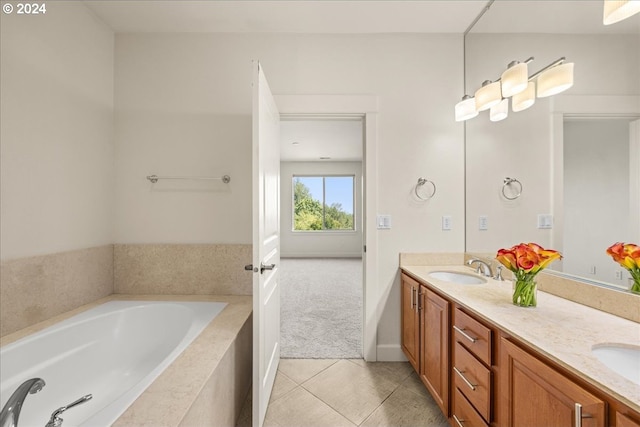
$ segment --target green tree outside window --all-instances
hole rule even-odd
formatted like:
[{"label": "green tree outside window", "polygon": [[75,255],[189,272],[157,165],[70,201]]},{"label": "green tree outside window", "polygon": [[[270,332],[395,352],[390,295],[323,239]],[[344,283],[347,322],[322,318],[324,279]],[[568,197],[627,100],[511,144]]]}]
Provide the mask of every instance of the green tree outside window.
[{"label": "green tree outside window", "polygon": [[325,177],[321,176],[305,177],[293,177],[293,202],[294,206],[293,213],[294,231],[348,230],[354,230],[353,198],[354,190],[354,176],[337,176]]}]

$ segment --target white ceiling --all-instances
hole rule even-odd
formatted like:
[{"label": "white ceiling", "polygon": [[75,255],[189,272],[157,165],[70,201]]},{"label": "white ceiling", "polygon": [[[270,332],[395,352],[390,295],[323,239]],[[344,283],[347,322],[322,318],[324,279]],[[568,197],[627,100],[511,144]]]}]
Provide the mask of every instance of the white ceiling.
[{"label": "white ceiling", "polygon": [[[328,0],[247,1],[241,0],[172,0],[84,0],[87,5],[116,32],[169,32],[244,33],[248,32],[271,33],[463,33],[487,4],[487,0],[410,0],[375,1],[357,0],[346,1]],[[549,0],[545,1],[497,0],[474,28],[474,32],[502,33],[507,32],[544,33],[591,33],[640,32],[640,15],[611,26],[602,25],[602,0]]]},{"label": "white ceiling", "polygon": [[[361,161],[363,148],[363,121],[359,120],[282,120],[280,128],[281,152],[281,161]],[[330,159],[319,159],[322,157],[330,157]]]}]

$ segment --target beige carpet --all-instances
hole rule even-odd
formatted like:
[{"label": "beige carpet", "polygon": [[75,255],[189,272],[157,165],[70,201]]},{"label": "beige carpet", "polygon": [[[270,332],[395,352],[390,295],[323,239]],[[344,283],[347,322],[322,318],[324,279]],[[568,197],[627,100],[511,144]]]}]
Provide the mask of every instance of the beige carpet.
[{"label": "beige carpet", "polygon": [[280,280],[281,286],[281,358],[315,359],[362,358],[362,295],[362,259],[305,259],[287,258],[281,260]]}]

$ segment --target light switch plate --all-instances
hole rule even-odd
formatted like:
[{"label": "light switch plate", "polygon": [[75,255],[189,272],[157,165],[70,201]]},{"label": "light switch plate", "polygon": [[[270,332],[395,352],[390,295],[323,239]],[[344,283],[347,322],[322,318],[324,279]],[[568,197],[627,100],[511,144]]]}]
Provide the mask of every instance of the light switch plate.
[{"label": "light switch plate", "polygon": [[391,216],[389,215],[377,215],[377,228],[380,229],[390,229],[391,227]]},{"label": "light switch plate", "polygon": [[553,215],[551,214],[538,214],[537,218],[538,222],[537,227],[539,229],[549,229],[553,228]]},{"label": "light switch plate", "polygon": [[481,215],[480,217],[479,215],[479,220],[478,225],[479,223],[479,230],[483,231],[488,230],[488,217],[485,215]]},{"label": "light switch plate", "polygon": [[451,230],[452,226],[452,221],[451,216],[447,215],[443,216],[442,217],[442,229],[443,231],[447,231]]}]

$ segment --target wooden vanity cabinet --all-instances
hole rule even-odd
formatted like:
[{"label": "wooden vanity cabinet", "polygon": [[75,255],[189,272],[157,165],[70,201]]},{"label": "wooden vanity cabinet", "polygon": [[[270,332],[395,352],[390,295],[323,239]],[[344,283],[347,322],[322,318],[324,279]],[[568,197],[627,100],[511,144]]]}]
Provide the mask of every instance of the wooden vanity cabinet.
[{"label": "wooden vanity cabinet", "polygon": [[401,279],[402,294],[401,311],[402,349],[411,364],[418,373],[420,371],[419,358],[420,330],[419,325],[420,318],[418,307],[418,300],[421,284],[406,274],[402,274]]},{"label": "wooden vanity cabinet", "polygon": [[606,405],[605,401],[591,393],[506,338],[502,336],[500,343],[501,394],[499,403],[501,423],[506,426],[557,427],[579,426],[588,427],[606,427]]},{"label": "wooden vanity cabinet", "polygon": [[420,296],[421,331],[420,372],[420,378],[425,385],[444,414],[449,418],[449,405],[450,381],[449,372],[450,366],[449,362],[450,310],[450,303],[446,300],[425,286],[422,286]]},{"label": "wooden vanity cabinet", "polygon": [[[402,349],[424,384],[449,420],[450,425],[456,427],[570,427],[640,427],[640,413],[574,374],[500,328],[498,324],[475,315],[471,309],[448,298],[427,283],[417,280],[402,272]],[[581,406],[582,418],[576,419],[577,403]]]},{"label": "wooden vanity cabinet", "polygon": [[402,350],[428,390],[445,415],[449,417],[450,370],[449,353],[450,345],[449,341],[450,333],[450,303],[445,299],[427,287],[406,274],[402,274],[402,302],[401,306],[402,316]]}]

